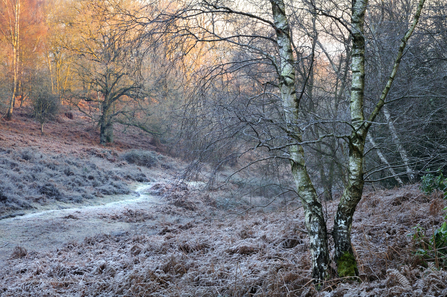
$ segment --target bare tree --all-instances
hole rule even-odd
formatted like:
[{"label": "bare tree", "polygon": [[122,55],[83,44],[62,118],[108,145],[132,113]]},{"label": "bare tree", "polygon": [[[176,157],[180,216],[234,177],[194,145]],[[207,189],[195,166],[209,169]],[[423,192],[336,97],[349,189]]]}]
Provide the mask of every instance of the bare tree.
[{"label": "bare tree", "polygon": [[[184,22],[183,33],[200,42],[225,42],[224,51],[228,56],[235,54],[233,59],[222,59],[223,63],[210,69],[200,91],[206,97],[217,77],[232,76],[221,80],[220,86],[225,88],[228,95],[216,106],[215,102],[208,111],[217,111],[219,106],[224,107],[216,114],[219,118],[207,117],[208,128],[203,138],[208,147],[220,147],[217,143],[224,144],[224,139],[236,136],[254,145],[253,151],[264,148],[271,153],[266,158],[284,158],[289,162],[297,193],[305,210],[305,222],[309,238],[312,263],[312,275],[317,282],[329,278],[329,250],[327,240],[328,233],[322,206],[311,178],[306,160],[305,147],[322,141],[329,137],[342,138],[347,142],[347,174],[346,185],[337,210],[332,234],[335,242],[335,259],[339,276],[350,276],[358,274],[356,261],[352,247],[350,234],[354,212],[362,196],[364,181],[365,148],[368,132],[386,102],[387,96],[394,81],[407,43],[417,24],[425,1],[419,1],[412,23],[402,38],[395,58],[392,62],[391,73],[382,92],[372,106],[369,116],[365,116],[365,17],[368,1],[364,0],[352,1],[350,19],[346,19],[346,10],[341,9],[336,13],[340,6],[326,1],[323,8],[313,2],[306,6],[293,7],[280,0],[239,5],[226,1],[200,1],[181,12],[179,16]],[[340,119],[327,119],[319,111],[311,117],[302,117],[302,103],[312,81],[312,68],[317,42],[299,47],[294,43],[294,32],[287,9],[301,11],[302,19],[323,16],[330,20],[350,37],[343,39],[352,41],[349,54],[351,58],[350,89],[347,93],[349,113]],[[245,94],[226,84],[242,71],[245,79],[253,79],[262,89],[261,93],[251,95],[244,101],[242,97],[251,93],[245,87]],[[339,135],[332,133],[315,134],[319,138],[306,140],[308,128],[325,122],[340,123],[345,127]],[[251,69],[256,69],[253,64],[264,65],[265,72],[258,72],[257,77],[247,75]],[[199,15],[208,17],[209,25],[204,26],[196,21]],[[198,108],[202,108],[208,103],[204,100],[192,105],[191,112]],[[266,104],[254,105],[253,101],[270,103],[268,109]],[[316,35],[308,34],[301,37],[313,39]],[[297,64],[305,70],[297,73]]]},{"label": "bare tree", "polygon": [[[141,47],[143,40],[137,28],[130,28],[123,26],[124,21],[121,14],[114,13],[116,3],[107,1],[86,0],[80,2],[79,15],[84,14],[84,18],[77,26],[78,34],[68,47],[76,55],[76,68],[77,76],[83,88],[82,92],[75,95],[83,99],[74,101],[81,111],[85,113],[97,122],[100,128],[100,143],[105,144],[113,142],[113,124],[118,116],[123,115],[126,102],[138,97],[142,89],[143,85],[140,69],[144,55]],[[99,113],[91,112],[82,102],[97,104],[93,106],[86,106],[99,109]]]}]

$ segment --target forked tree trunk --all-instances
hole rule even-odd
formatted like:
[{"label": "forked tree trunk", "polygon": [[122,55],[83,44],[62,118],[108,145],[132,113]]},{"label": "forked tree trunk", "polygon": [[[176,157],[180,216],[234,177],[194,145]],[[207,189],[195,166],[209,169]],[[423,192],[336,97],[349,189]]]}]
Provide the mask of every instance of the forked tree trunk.
[{"label": "forked tree trunk", "polygon": [[280,57],[280,84],[281,98],[284,110],[286,124],[289,134],[296,143],[289,148],[291,169],[296,185],[305,213],[305,222],[309,237],[312,266],[312,277],[318,282],[327,278],[330,258],[327,242],[327,231],[321,204],[318,198],[307,171],[304,159],[304,151],[301,145],[302,139],[301,133],[297,127],[299,102],[296,93],[294,63],[289,25],[285,11],[285,6],[283,0],[270,0],[272,7],[273,17],[275,26]]},{"label": "forked tree trunk", "polygon": [[402,40],[390,76],[378,102],[367,121],[365,121],[363,107],[365,76],[365,60],[364,56],[365,50],[365,41],[363,33],[365,12],[368,0],[353,0],[351,22],[352,46],[352,64],[351,68],[352,74],[350,109],[352,132],[349,138],[349,177],[348,184],[340,201],[335,218],[333,234],[335,245],[335,259],[339,276],[353,276],[358,274],[357,262],[351,244],[351,233],[352,221],[355,209],[361,199],[364,184],[363,173],[364,149],[367,133],[372,124],[384,105],[385,101],[396,75],[408,40],[411,36],[418,22],[425,0],[420,0],[412,24]]}]

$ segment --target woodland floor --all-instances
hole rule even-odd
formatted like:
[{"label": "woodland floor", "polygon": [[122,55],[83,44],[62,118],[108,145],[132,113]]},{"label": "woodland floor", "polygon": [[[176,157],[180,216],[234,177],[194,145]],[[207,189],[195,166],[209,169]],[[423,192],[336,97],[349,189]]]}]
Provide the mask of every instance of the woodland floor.
[{"label": "woodland floor", "polygon": [[[96,127],[74,111],[45,126],[45,135],[40,134],[39,126],[28,116],[29,110],[21,109],[12,121],[0,123],[0,296],[284,296],[447,296],[447,273],[433,260],[423,261],[413,253],[416,248],[412,235],[417,225],[429,234],[443,223],[446,203],[440,194],[423,195],[416,184],[390,190],[378,190],[365,193],[355,215],[352,233],[354,247],[358,257],[360,277],[355,279],[333,279],[325,283],[318,292],[312,283],[302,208],[291,206],[245,211],[251,206],[229,197],[224,191],[205,192],[202,181],[179,182],[183,162],[155,151],[150,138],[136,130],[117,128],[115,145],[105,147],[97,145],[98,135]],[[329,231],[338,201],[325,204]]]}]

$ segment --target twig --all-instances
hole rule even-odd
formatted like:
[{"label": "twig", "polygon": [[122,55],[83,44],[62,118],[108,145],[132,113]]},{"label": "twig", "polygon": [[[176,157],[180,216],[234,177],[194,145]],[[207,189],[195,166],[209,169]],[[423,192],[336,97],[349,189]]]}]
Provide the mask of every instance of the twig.
[{"label": "twig", "polygon": [[315,279],[312,278],[312,279],[307,282],[307,283],[302,286],[302,288],[304,288],[315,280]]}]

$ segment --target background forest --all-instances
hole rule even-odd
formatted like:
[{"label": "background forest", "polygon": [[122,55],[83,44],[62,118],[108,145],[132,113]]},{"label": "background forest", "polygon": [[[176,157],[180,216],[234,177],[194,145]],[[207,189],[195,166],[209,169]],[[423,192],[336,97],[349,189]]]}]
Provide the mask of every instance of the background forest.
[{"label": "background forest", "polygon": [[[444,191],[447,153],[447,5],[441,0],[354,0],[250,1],[214,0],[177,1],[97,0],[0,0],[0,111],[5,121],[14,121],[17,108],[28,108],[30,117],[39,123],[43,138],[46,123],[57,120],[58,115],[72,116],[72,111],[79,112],[95,126],[98,144],[111,148],[125,129],[138,129],[146,134],[159,152],[186,161],[188,165],[182,173],[181,180],[206,181],[208,191],[224,190],[240,200],[259,196],[265,205],[279,200],[284,207],[303,205],[306,228],[310,241],[312,279],[321,280],[337,275],[341,277],[359,274],[350,236],[353,215],[365,185],[369,189],[398,187],[419,182],[422,176],[427,183]],[[327,211],[321,206],[340,199],[331,233]],[[350,261],[353,257],[354,268],[344,271],[339,268]],[[334,238],[335,255],[329,254],[330,235]],[[336,272],[329,267],[329,257],[334,258],[338,267]]]},{"label": "background forest", "polygon": [[[167,146],[173,154],[182,154],[187,158],[198,156],[196,164],[210,162],[217,166],[263,159],[264,171],[273,177],[274,170],[280,173],[281,140],[276,137],[281,124],[275,65],[278,53],[271,42],[275,32],[263,29],[262,21],[247,17],[240,13],[232,14],[222,8],[212,10],[212,4],[205,1],[202,10],[193,6],[201,3],[125,1],[73,1],[3,0],[1,4],[0,96],[2,112],[5,118],[13,117],[15,107],[32,104],[41,116],[36,118],[43,123],[51,117],[39,101],[49,101],[79,109],[97,123],[100,130],[100,144],[113,143],[113,123],[139,127]],[[389,186],[412,182],[427,169],[436,170],[445,166],[446,31],[445,4],[441,1],[429,1],[423,10],[420,22],[404,53],[398,74],[383,110],[373,124],[366,143],[365,177],[367,181]],[[349,101],[351,40],[348,30],[349,2],[303,2],[286,5],[290,20],[297,82],[301,109],[299,125],[305,139],[306,159],[312,178],[318,181],[320,195],[329,200],[346,182],[346,142],[342,137],[349,132],[347,113]],[[366,52],[366,82],[364,109],[372,109],[386,82],[401,38],[407,29],[415,9],[415,1],[370,1],[365,24]],[[241,4],[229,2],[241,11],[258,13],[261,18],[269,14],[269,8],[258,2]],[[273,165],[264,158],[273,150]]]}]

